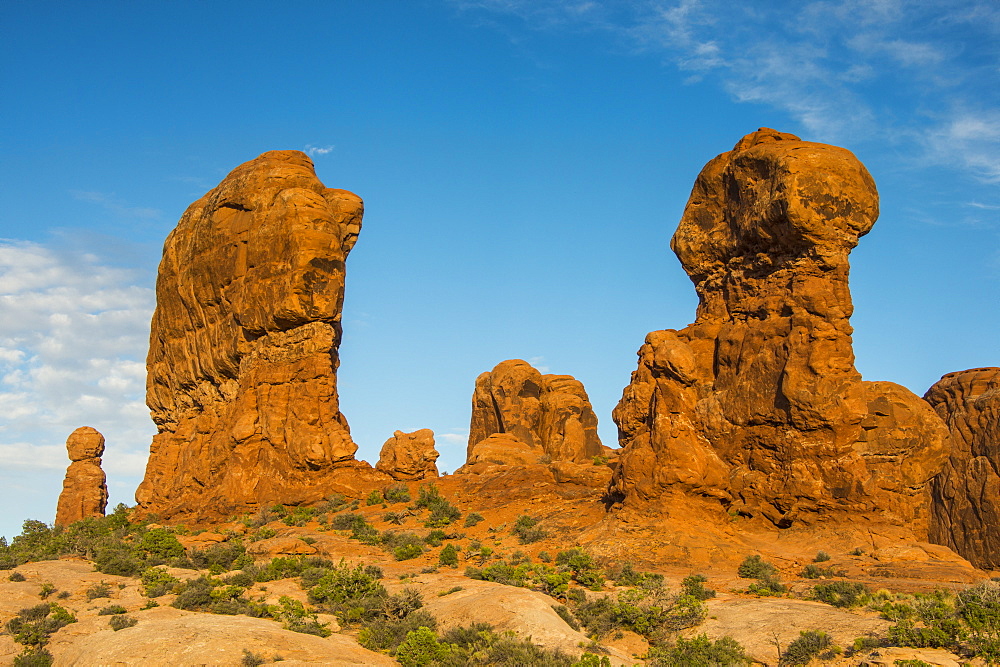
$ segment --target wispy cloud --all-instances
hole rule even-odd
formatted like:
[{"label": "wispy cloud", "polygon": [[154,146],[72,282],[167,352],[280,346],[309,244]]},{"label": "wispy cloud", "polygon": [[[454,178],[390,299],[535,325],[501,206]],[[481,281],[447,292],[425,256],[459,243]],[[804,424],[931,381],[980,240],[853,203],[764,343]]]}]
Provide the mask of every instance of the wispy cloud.
[{"label": "wispy cloud", "polygon": [[157,219],[163,215],[162,211],[154,208],[133,206],[113,194],[92,191],[70,190],[71,196],[79,201],[88,202],[98,205],[119,216],[145,219]]},{"label": "wispy cloud", "polygon": [[672,66],[688,74],[687,84],[715,84],[739,102],[765,105],[788,114],[801,128],[798,132],[813,140],[858,143],[870,139],[895,143],[926,163],[962,168],[985,182],[1000,182],[1000,65],[994,45],[1000,41],[1000,4],[973,0],[816,0],[795,6],[757,1],[734,3],[723,0],[610,0],[586,3],[554,0],[455,0],[455,5],[467,13],[492,13],[521,18],[528,29],[559,29],[574,25],[603,31],[636,50],[663,54]]},{"label": "wispy cloud", "polygon": [[332,152],[336,148],[332,145],[322,146],[315,146],[311,144],[307,144],[305,147],[305,151],[309,156],[314,157],[318,155],[326,155]]}]

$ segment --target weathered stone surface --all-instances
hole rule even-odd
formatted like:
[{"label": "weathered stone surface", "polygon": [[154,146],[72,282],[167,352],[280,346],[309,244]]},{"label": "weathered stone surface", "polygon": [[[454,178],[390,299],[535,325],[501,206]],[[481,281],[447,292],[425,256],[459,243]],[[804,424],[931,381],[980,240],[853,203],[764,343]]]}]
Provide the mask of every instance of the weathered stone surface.
[{"label": "weathered stone surface", "polygon": [[346,467],[368,468],[352,459],[356,448],[339,408],[336,384],[346,259],[359,233],[363,210],[361,199],[347,191],[327,188],[316,178],[310,158],[298,151],[270,151],[236,168],[214,189],[190,206],[166,241],[157,281],[157,306],[152,320],[146,399],[159,432],[153,439],[146,475],[136,495],[141,511],[170,516],[181,514],[226,514],[241,508],[276,502],[295,503],[322,498],[331,476]]},{"label": "weathered stone surface", "polygon": [[384,443],[376,469],[399,481],[412,481],[439,477],[436,462],[439,455],[435,448],[434,432],[430,429],[420,429],[411,433],[406,433],[398,430]]},{"label": "weathered stone surface", "polygon": [[924,397],[948,425],[952,438],[951,455],[943,470],[931,483],[932,509],[930,537],[932,541],[950,547],[979,567],[986,569],[1000,569],[1000,368],[978,368],[948,374],[930,388]]},{"label": "weathered stone surface", "polygon": [[78,427],[68,438],[66,445],[71,464],[67,469],[58,503],[55,525],[65,526],[85,518],[104,517],[108,500],[108,493],[105,474],[101,466],[105,443],[104,436],[93,427]]},{"label": "weathered stone surface", "polygon": [[477,378],[474,392],[467,461],[472,462],[474,450],[479,443],[491,435],[499,433],[513,436],[541,455],[547,455],[551,460],[588,461],[605,452],[597,433],[597,419],[582,383],[568,375],[544,375],[523,360],[508,360],[500,363],[490,372],[483,373]]},{"label": "weathered stone surface", "polygon": [[863,165],[846,149],[803,141],[792,135],[764,129],[744,137],[733,150],[711,160],[699,175],[671,245],[700,296],[696,322],[684,329],[652,332],[639,352],[639,366],[614,413],[624,448],[610,491],[628,504],[650,503],[672,490],[717,498],[734,511],[764,516],[779,526],[814,521],[835,511],[912,526],[918,534],[927,528],[926,485],[947,457],[947,429],[923,401],[904,388],[887,382],[863,382],[855,369],[849,320],[853,308],[848,285],[848,254],[879,216],[875,184]]}]

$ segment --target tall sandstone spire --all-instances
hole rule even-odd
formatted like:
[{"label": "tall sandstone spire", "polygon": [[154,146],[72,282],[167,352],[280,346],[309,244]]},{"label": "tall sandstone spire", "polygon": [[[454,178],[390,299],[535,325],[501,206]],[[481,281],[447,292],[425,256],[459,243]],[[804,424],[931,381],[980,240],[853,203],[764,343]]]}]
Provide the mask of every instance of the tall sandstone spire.
[{"label": "tall sandstone spire", "polygon": [[926,484],[947,458],[947,429],[925,402],[903,387],[887,382],[864,382],[854,366],[848,254],[878,218],[878,196],[873,178],[851,152],[764,128],[741,139],[733,150],[710,160],[698,177],[671,245],[700,296],[695,323],[684,329],[651,332],[639,352],[639,364],[614,413],[624,451],[611,486],[612,497],[635,506],[663,503],[670,492],[693,493],[719,499],[730,511],[763,516],[779,526],[813,522],[838,514],[909,526],[925,538],[928,518]]},{"label": "tall sandstone spire", "polygon": [[311,159],[299,151],[270,151],[236,168],[214,189],[190,206],[166,240],[158,275],[147,368],[147,403],[157,427],[144,480],[135,494],[141,511],[165,516],[215,514],[276,502],[295,503],[323,497],[330,475],[345,467],[366,466],[354,461],[355,446],[339,408],[336,382],[345,278],[345,261],[360,232],[363,209],[361,198],[344,190],[326,188],[316,177]]}]

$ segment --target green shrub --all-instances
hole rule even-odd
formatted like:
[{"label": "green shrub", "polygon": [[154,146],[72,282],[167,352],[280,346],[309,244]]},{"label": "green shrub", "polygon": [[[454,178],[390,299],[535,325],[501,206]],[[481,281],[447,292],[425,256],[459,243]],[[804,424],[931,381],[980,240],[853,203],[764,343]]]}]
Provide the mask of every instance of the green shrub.
[{"label": "green shrub", "polygon": [[240,663],[241,667],[258,667],[266,663],[268,661],[263,657],[254,653],[248,649],[243,649],[243,655]]},{"label": "green shrub", "polygon": [[614,630],[627,629],[655,641],[666,634],[697,625],[704,620],[706,613],[703,602],[689,595],[672,596],[661,590],[647,591],[632,589],[617,595],[587,600],[577,604],[573,611],[575,616],[586,628],[590,636],[599,638]]},{"label": "green shrub", "polygon": [[807,665],[812,659],[832,646],[832,641],[829,635],[821,631],[809,630],[800,632],[800,636],[789,644],[782,653],[780,663],[782,665],[796,666]]},{"label": "green shrub", "polygon": [[517,566],[511,565],[503,561],[499,561],[482,568],[468,567],[465,572],[465,576],[474,579],[490,581],[506,585],[522,587],[525,585],[529,568],[524,564]]},{"label": "green shrub", "polygon": [[40,647],[34,648],[27,648],[20,654],[14,658],[13,667],[50,667],[54,661],[52,654],[47,649]]},{"label": "green shrub", "polygon": [[142,562],[128,547],[121,545],[113,545],[102,548],[97,552],[94,560],[96,569],[101,573],[120,576],[133,577],[139,574],[143,568]]},{"label": "green shrub", "polygon": [[727,636],[714,641],[710,640],[704,633],[690,639],[679,637],[675,643],[651,648],[645,658],[648,667],[734,667],[748,665],[752,662],[746,655],[743,647],[735,640]]},{"label": "green shrub", "polygon": [[113,631],[118,631],[136,625],[138,621],[133,617],[123,614],[113,615],[109,620],[109,625]]},{"label": "green shrub", "polygon": [[861,605],[868,593],[868,589],[863,584],[845,581],[837,581],[824,584],[817,584],[813,587],[811,597],[816,600],[836,607],[849,608]]},{"label": "green shrub", "polygon": [[528,515],[520,515],[517,519],[511,533],[516,536],[521,544],[527,544],[539,541],[549,536],[545,531],[537,527],[538,520]]},{"label": "green shrub", "polygon": [[144,533],[137,545],[139,551],[150,564],[155,564],[167,562],[184,555],[184,549],[173,533],[165,528],[153,528]]},{"label": "green shrub", "polygon": [[57,591],[57,590],[53,584],[49,582],[46,582],[41,585],[41,588],[39,594],[41,599],[46,599],[50,596]]},{"label": "green shrub", "polygon": [[403,502],[409,502],[411,498],[409,491],[406,485],[401,484],[387,487],[383,490],[382,494],[386,502],[392,504]]},{"label": "green shrub", "polygon": [[404,642],[409,633],[421,627],[425,627],[433,631],[437,625],[436,619],[426,612],[416,611],[400,618],[390,618],[386,617],[378,618],[366,623],[358,635],[358,642],[364,647],[375,651],[394,652],[399,645]]},{"label": "green shrub", "polygon": [[142,572],[141,580],[146,596],[152,598],[159,597],[169,592],[174,585],[178,583],[178,579],[170,574],[164,569],[157,567],[151,567]]},{"label": "green shrub", "polygon": [[405,519],[407,515],[405,512],[400,512],[391,511],[383,513],[382,517],[386,522],[391,523],[397,525],[401,525]]},{"label": "green shrub", "polygon": [[394,558],[398,561],[408,560],[418,557],[423,554],[423,548],[417,544],[406,544],[395,548],[393,551]]},{"label": "green shrub", "polygon": [[552,609],[559,615],[561,619],[575,631],[579,631],[581,626],[567,606],[563,605],[552,605]]},{"label": "green shrub", "polygon": [[424,537],[424,542],[430,546],[435,547],[441,546],[443,540],[447,538],[447,534],[442,530],[436,529],[431,531],[428,535]]},{"label": "green shrub", "polygon": [[47,644],[51,635],[64,626],[76,622],[76,618],[69,611],[57,604],[49,602],[37,605],[33,607],[22,609],[11,619],[6,622],[5,629],[15,641],[29,648],[38,648]]},{"label": "green shrub", "polygon": [[323,609],[335,614],[345,623],[357,622],[362,620],[376,618],[382,614],[383,602],[388,596],[384,587],[378,582],[381,572],[362,565],[351,567],[343,562],[335,566],[307,591],[310,602],[321,605]]},{"label": "green shrub", "polygon": [[753,555],[747,557],[741,564],[738,569],[738,577],[745,578],[762,579],[767,577],[771,577],[777,574],[777,570],[774,565],[763,560],[760,555]]},{"label": "green shrub", "polygon": [[395,657],[403,667],[411,667],[435,664],[445,659],[450,651],[450,646],[446,643],[440,643],[432,629],[422,626],[407,633],[405,640],[396,648]]},{"label": "green shrub", "polygon": [[276,536],[278,532],[274,529],[269,527],[261,527],[251,536],[250,541],[253,542],[272,538]]},{"label": "green shrub", "polygon": [[657,574],[637,571],[631,563],[626,563],[612,570],[611,577],[616,585],[623,586],[639,587],[651,589],[663,587],[664,579],[663,574]]},{"label": "green shrub", "polygon": [[14,571],[8,577],[9,581],[14,582],[22,582],[26,580],[25,576],[21,572]]},{"label": "green shrub", "polygon": [[172,604],[173,607],[186,610],[196,610],[209,605],[213,602],[212,594],[213,585],[213,581],[204,575],[195,579],[189,580],[180,586],[180,591]]},{"label": "green shrub", "polygon": [[434,484],[429,485],[421,485],[418,491],[418,497],[415,503],[415,508],[425,508],[431,511],[425,523],[425,527],[443,527],[462,517],[461,512],[445,498],[441,496],[438,489]]},{"label": "green shrub", "polygon": [[464,527],[473,527],[484,520],[484,518],[480,513],[472,512],[466,516],[464,523]]},{"label": "green shrub", "polygon": [[571,549],[559,552],[556,557],[557,565],[567,568],[572,574],[573,579],[581,585],[594,590],[600,590],[604,581],[604,574],[595,564],[590,554],[577,546]]},{"label": "green shrub", "polygon": [[684,595],[688,595],[698,600],[707,600],[715,597],[716,593],[714,590],[705,588],[704,584],[707,582],[707,578],[699,574],[693,574],[683,578],[681,586]]},{"label": "green shrub", "polygon": [[438,562],[440,566],[446,566],[454,568],[457,568],[458,564],[458,553],[456,547],[451,544],[446,544],[439,554],[439,558]]},{"label": "green shrub", "polygon": [[385,501],[381,492],[377,490],[372,490],[369,494],[366,499],[366,506],[372,506],[381,504]]},{"label": "green shrub", "polygon": [[831,559],[830,555],[824,551],[818,551],[814,559],[814,562],[825,562]]},{"label": "green shrub", "polygon": [[105,598],[110,597],[111,589],[109,585],[103,581],[99,583],[91,586],[86,590],[86,599],[89,601],[100,598]]},{"label": "green shrub", "polygon": [[529,665],[533,667],[570,667],[578,662],[557,650],[545,650],[526,640],[520,639],[511,632],[496,633],[489,624],[477,623],[470,626],[451,628],[442,635],[441,643],[450,646],[450,651],[446,658],[440,660],[438,664],[456,667],[460,665],[496,665],[510,667]]},{"label": "green shrub", "polygon": [[295,632],[325,637],[331,636],[332,632],[327,624],[320,623],[316,614],[307,610],[301,602],[287,596],[280,596],[279,601],[279,609],[272,613],[275,619],[282,622],[284,629]]},{"label": "green shrub", "polygon": [[800,575],[805,578],[813,579],[839,577],[846,576],[846,573],[842,571],[838,571],[831,567],[824,568],[813,564],[807,564]]},{"label": "green shrub", "polygon": [[127,609],[120,605],[111,605],[101,609],[98,613],[98,615],[112,615],[123,614],[127,613]]}]

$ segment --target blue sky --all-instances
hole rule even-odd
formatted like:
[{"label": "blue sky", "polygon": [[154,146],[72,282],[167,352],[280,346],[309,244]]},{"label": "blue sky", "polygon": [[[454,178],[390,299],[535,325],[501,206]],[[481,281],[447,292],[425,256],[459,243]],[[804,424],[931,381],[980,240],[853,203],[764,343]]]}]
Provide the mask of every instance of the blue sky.
[{"label": "blue sky", "polygon": [[8,0],[0,9],[0,118],[0,503],[0,534],[15,535],[25,517],[51,521],[67,460],[62,443],[76,425],[94,425],[109,438],[105,462],[113,502],[132,503],[153,429],[144,405],[144,360],[159,248],[185,208],[237,165],[271,148],[307,150],[326,185],[355,191],[367,202],[364,228],[349,261],[339,393],[362,457],[372,462],[394,429],[434,428],[444,471],[463,462],[474,377],[506,358],[526,358],[547,372],[573,374],[585,383],[597,411],[605,444],[616,444],[611,411],[635,366],[635,353],[648,330],[685,327],[694,317],[695,292],[667,246],[696,175],[704,163],[761,125],[850,148],[867,164],[880,188],[883,216],[852,256],[856,364],[866,378],[899,381],[920,395],[945,372],[1000,363],[1000,5],[976,0],[924,2],[837,0],[798,3],[647,0],[624,2],[481,0],[99,3]]}]

